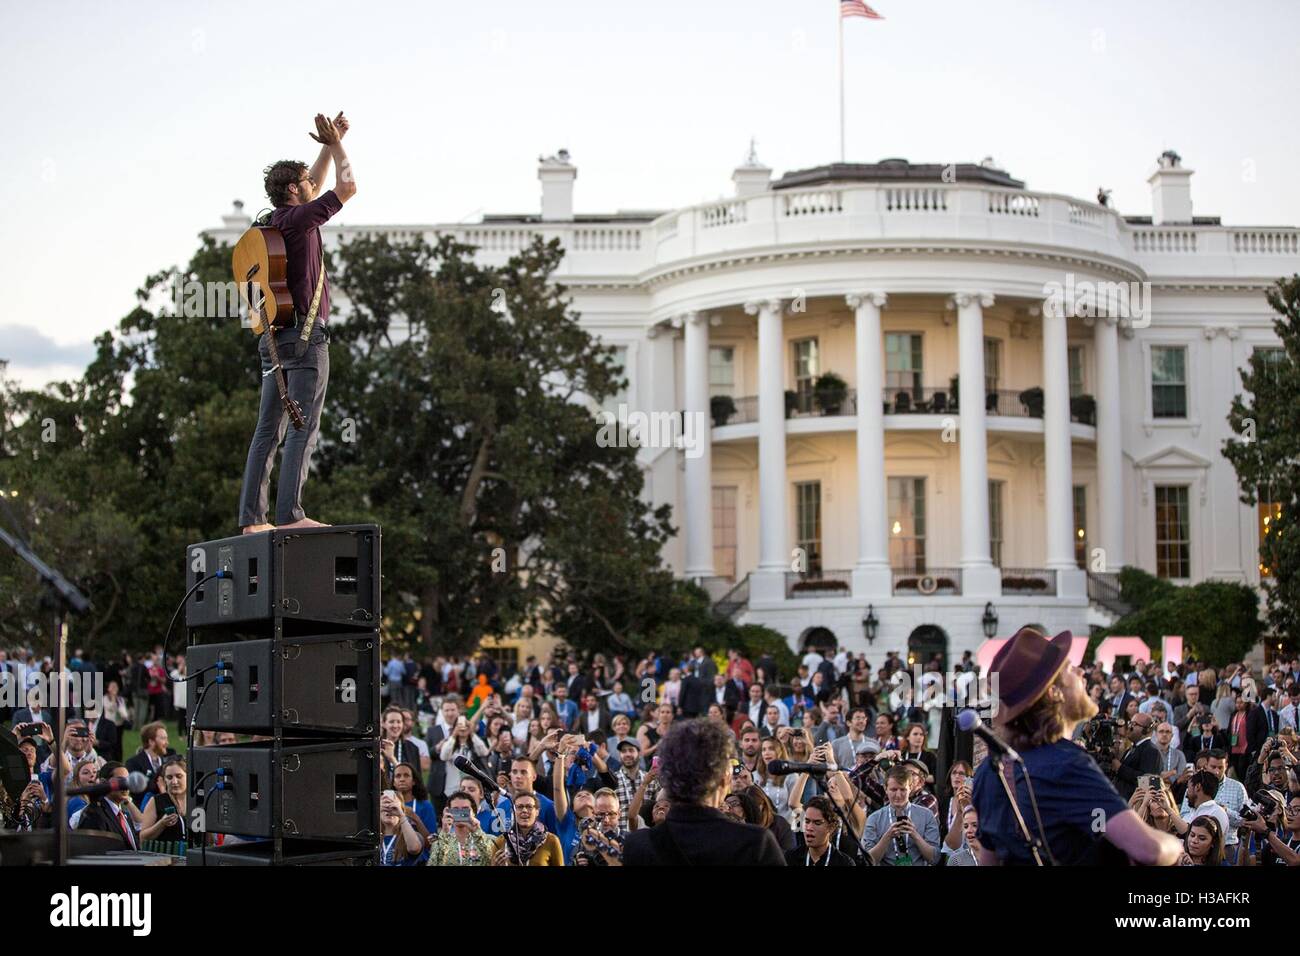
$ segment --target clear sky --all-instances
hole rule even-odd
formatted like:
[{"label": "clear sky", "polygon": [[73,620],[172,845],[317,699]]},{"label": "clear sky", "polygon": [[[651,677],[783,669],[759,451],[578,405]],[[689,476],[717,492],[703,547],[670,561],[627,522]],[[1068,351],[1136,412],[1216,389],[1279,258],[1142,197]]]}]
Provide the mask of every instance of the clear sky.
[{"label": "clear sky", "polygon": [[[774,174],[838,159],[837,0],[766,0],[624,4],[593,0],[458,2],[98,2],[23,3],[0,0],[0,144],[0,276],[7,291],[0,316],[0,358],[29,386],[80,372],[92,337],[118,323],[145,275],[187,261],[201,229],[217,225],[236,197],[252,212],[265,205],[259,171],[274,158],[312,159],[317,148],[307,135],[314,113],[346,110],[359,193],[338,220],[356,223],[434,223],[476,219],[482,213],[538,211],[537,155],[568,147],[579,170],[574,201],[579,212],[671,208],[727,194],[751,135]],[[1125,214],[1150,214],[1147,175],[1161,150],[1175,148],[1191,168],[1194,211],[1235,224],[1300,225],[1300,191],[1297,187],[1300,5],[1292,0],[1123,0],[870,0],[886,20],[845,22],[849,161],[977,162],[987,156],[1032,188],[1092,198],[1100,184],[1113,189],[1113,203]]]}]

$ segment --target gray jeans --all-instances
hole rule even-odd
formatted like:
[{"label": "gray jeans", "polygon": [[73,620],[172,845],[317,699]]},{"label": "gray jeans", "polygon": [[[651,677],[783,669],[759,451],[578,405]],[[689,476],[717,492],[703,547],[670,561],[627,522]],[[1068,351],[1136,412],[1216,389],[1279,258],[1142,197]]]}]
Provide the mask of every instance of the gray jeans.
[{"label": "gray jeans", "polygon": [[[284,439],[284,448],[277,487],[275,525],[302,519],[305,515],[301,505],[301,495],[312,455],[318,442],[320,419],[329,378],[328,330],[319,326],[314,329],[302,355],[298,355],[300,333],[294,329],[281,330],[276,340],[289,395],[301,408],[307,425],[302,430],[292,429],[280,399],[275,375],[265,373],[263,378],[258,421],[249,449],[241,492],[239,527],[265,523],[268,509],[268,487],[276,449]],[[264,337],[258,346],[263,374],[272,367]]]}]

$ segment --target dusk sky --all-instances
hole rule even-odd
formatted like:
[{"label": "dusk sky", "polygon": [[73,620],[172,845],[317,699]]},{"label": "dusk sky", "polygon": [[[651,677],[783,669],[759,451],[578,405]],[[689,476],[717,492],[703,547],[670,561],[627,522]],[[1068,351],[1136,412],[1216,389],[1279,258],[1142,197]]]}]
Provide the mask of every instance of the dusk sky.
[{"label": "dusk sky", "polygon": [[[333,3],[5,3],[0,18],[0,78],[7,93],[0,165],[0,274],[8,291],[0,321],[0,359],[11,359],[10,374],[31,387],[82,372],[94,336],[118,324],[145,275],[187,261],[203,228],[216,226],[237,197],[253,212],[266,205],[260,170],[276,158],[312,159],[311,117],[344,109],[353,124],[346,142],[360,191],[336,222],[417,225],[474,220],[484,213],[538,211],[537,155],[568,148],[579,170],[574,201],[579,212],[672,208],[724,195],[752,137],[774,174],[838,160],[837,0],[630,4],[575,0],[547,3]],[[1300,225],[1300,191],[1297,186],[1300,5],[1288,0],[1050,3],[1039,0],[871,0],[885,21],[847,20],[848,160],[864,162],[898,156],[917,162],[976,162],[987,156],[1031,188],[1092,199],[1103,184],[1124,214],[1150,214],[1147,175],[1160,151],[1174,147],[1191,169],[1194,211],[1234,225]]]}]

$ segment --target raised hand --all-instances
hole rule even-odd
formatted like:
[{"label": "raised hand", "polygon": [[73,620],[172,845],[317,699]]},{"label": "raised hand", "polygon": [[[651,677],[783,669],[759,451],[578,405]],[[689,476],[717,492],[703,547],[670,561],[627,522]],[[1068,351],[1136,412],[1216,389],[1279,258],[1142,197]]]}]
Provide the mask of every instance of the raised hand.
[{"label": "raised hand", "polygon": [[309,133],[312,139],[323,145],[333,145],[340,142],[341,136],[333,121],[318,113],[315,118],[316,133]]},{"label": "raised hand", "polygon": [[341,110],[333,120],[334,126],[338,133],[340,141],[348,130],[350,125],[349,122]]}]

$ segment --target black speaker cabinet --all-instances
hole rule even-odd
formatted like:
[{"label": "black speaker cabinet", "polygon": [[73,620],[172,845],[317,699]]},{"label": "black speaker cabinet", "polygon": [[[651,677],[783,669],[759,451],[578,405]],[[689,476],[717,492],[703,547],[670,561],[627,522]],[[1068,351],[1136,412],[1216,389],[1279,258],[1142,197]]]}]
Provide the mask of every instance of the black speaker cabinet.
[{"label": "black speaker cabinet", "polygon": [[205,852],[199,847],[188,847],[186,858],[187,866],[374,866],[379,864],[379,852],[375,847],[352,848],[314,841],[286,841],[278,855],[271,841],[229,844],[219,847],[209,847]]},{"label": "black speaker cabinet", "polygon": [[355,525],[265,532],[194,544],[187,547],[185,561],[187,588],[220,570],[230,576],[207,581],[195,590],[186,601],[186,626],[192,628],[235,625],[279,619],[342,625],[369,629],[377,627],[380,616],[381,561],[380,532],[376,525]]},{"label": "black speaker cabinet", "polygon": [[312,743],[277,740],[195,748],[191,753],[192,806],[204,808],[204,831],[270,839],[280,836],[299,839],[348,841],[358,844],[377,845],[378,823],[379,763],[375,738]]},{"label": "black speaker cabinet", "polygon": [[188,693],[200,704],[195,715],[197,728],[267,735],[295,736],[322,733],[350,737],[377,736],[380,705],[380,657],[378,632],[370,631],[192,645],[187,650],[187,670],[196,676]]}]

